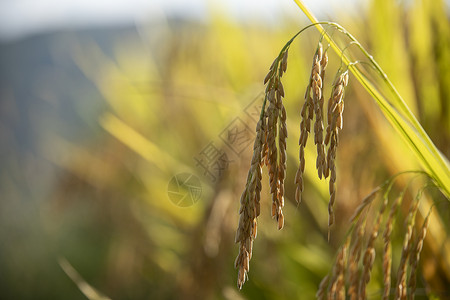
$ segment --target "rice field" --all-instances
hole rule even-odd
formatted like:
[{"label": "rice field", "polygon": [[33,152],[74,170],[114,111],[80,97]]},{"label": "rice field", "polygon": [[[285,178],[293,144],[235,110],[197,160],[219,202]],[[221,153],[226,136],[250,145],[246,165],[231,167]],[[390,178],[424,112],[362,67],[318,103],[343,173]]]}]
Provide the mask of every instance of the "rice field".
[{"label": "rice field", "polygon": [[[313,299],[327,294],[339,299],[357,299],[361,294],[370,299],[409,297],[414,290],[416,299],[445,299],[450,297],[449,187],[450,127],[450,43],[449,8],[445,1],[412,1],[407,3],[384,0],[371,2],[356,16],[342,12],[330,21],[339,23],[372,55],[368,58],[334,26],[322,25],[341,51],[336,53],[328,40],[313,26],[303,32],[290,44],[286,60],[282,48],[300,30],[311,23],[299,8],[297,19],[285,18],[276,25],[253,21],[237,21],[225,13],[214,9],[208,22],[174,20],[135,28],[55,33],[0,45],[0,136],[2,156],[0,162],[0,238],[0,298],[11,299],[291,299]],[[371,57],[388,77],[395,92],[372,64]],[[414,123],[413,116],[430,140],[414,127],[401,126]],[[280,69],[269,69],[278,56]],[[269,112],[261,123],[261,111]],[[397,91],[404,103],[396,102]]]}]

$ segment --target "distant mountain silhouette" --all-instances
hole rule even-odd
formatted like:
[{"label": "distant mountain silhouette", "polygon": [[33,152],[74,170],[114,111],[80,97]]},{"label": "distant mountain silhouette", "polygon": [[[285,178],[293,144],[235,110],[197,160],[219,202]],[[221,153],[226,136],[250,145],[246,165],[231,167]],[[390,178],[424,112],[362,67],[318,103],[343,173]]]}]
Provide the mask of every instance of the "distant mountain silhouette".
[{"label": "distant mountain silhouette", "polygon": [[85,77],[72,58],[70,48],[73,42],[93,41],[108,55],[112,54],[113,45],[125,37],[139,38],[136,28],[130,25],[122,27],[75,30],[68,30],[36,35],[9,42],[0,42],[0,124],[12,134],[18,147],[17,151],[25,150],[34,152],[36,148],[36,139],[40,139],[41,130],[53,130],[67,138],[75,138],[79,136],[83,136],[86,131],[92,131],[94,122],[89,122],[84,116],[80,116],[80,109],[97,111],[100,106],[104,105],[100,95],[92,82]]}]

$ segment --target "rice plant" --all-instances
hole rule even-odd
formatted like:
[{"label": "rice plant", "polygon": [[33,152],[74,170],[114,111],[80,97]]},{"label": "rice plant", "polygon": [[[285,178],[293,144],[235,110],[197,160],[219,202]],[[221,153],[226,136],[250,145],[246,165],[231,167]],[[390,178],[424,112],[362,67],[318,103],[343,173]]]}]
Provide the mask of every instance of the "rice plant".
[{"label": "rice plant", "polygon": [[[351,220],[347,236],[337,252],[335,261],[329,274],[322,280],[316,295],[317,299],[368,299],[367,287],[370,281],[377,251],[376,240],[384,228],[382,251],[383,299],[389,299],[394,294],[396,299],[414,298],[418,263],[427,231],[432,205],[423,216],[423,223],[416,226],[416,217],[420,201],[425,190],[432,187],[437,189],[450,201],[450,169],[448,160],[440,153],[380,66],[355,37],[339,24],[330,22],[319,22],[301,1],[294,0],[313,23],[301,30],[285,44],[272,64],[264,80],[266,87],[259,121],[257,125],[252,160],[245,189],[241,197],[240,218],[235,241],[240,244],[235,266],[238,270],[238,288],[241,289],[248,277],[254,240],[256,236],[257,218],[260,214],[262,168],[265,162],[268,168],[270,192],[272,196],[272,217],[277,221],[278,229],[282,229],[285,222],[283,212],[287,163],[286,158],[287,119],[283,98],[287,96],[281,79],[287,70],[289,49],[294,40],[310,27],[315,26],[321,33],[313,59],[311,71],[308,81],[301,113],[299,144],[299,164],[294,181],[296,185],[295,198],[300,205],[304,183],[305,159],[305,147],[314,121],[314,143],[317,149],[316,167],[319,180],[329,178],[328,229],[328,241],[330,237],[330,228],[335,222],[334,206],[336,199],[337,173],[335,164],[340,132],[343,128],[344,96],[350,73],[368,91],[386,118],[415,155],[423,167],[421,171],[406,171],[393,176],[363,199]],[[397,178],[407,173],[419,175],[425,178],[412,201],[406,204],[409,212],[405,216],[405,230],[400,227],[402,217],[395,215],[408,190],[408,186],[391,201],[389,194]],[[323,113],[324,101],[325,72],[328,64],[327,53],[332,48],[341,60],[340,66],[332,80],[331,94]],[[391,276],[393,270],[391,236],[395,220],[404,239],[396,274],[396,281],[393,286]],[[382,200],[374,214],[373,226],[368,226],[369,212],[378,197]],[[362,59],[356,60],[346,52],[353,45],[361,55]],[[342,35],[348,41],[340,46],[336,41],[336,35]],[[374,80],[362,66],[367,66],[376,72]],[[389,93],[384,92],[380,82]]]}]

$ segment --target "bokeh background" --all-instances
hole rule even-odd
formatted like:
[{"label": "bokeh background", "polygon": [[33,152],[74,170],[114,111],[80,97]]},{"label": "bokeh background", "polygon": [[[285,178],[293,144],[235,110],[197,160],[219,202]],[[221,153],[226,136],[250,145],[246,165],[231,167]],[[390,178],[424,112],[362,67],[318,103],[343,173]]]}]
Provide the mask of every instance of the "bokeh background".
[{"label": "bokeh background", "polygon": [[[397,172],[419,168],[414,157],[383,118],[373,100],[351,76],[346,95],[345,123],[337,156],[338,171],[337,222],[327,242],[327,183],[316,178],[314,147],[308,148],[304,202],[299,206],[295,205],[293,179],[297,168],[300,113],[313,55],[319,36],[315,28],[305,31],[291,47],[287,73],[284,77],[289,134],[285,218],[285,228],[279,232],[270,216],[266,171],[263,185],[262,210],[249,273],[250,279],[240,292],[236,286],[237,272],[233,266],[238,251],[234,236],[238,221],[239,200],[251,159],[254,130],[263,95],[263,80],[273,60],[288,39],[309,22],[292,1],[51,1],[2,0],[0,7],[0,299],[257,299],[312,299],[320,281],[329,271],[336,251],[349,227],[348,220],[358,202],[375,187]],[[368,0],[364,1],[304,1],[320,19],[339,22],[349,30],[374,56],[398,89],[433,141],[446,157],[450,157],[450,3],[440,0]],[[423,253],[417,298],[450,298],[450,252],[448,233],[450,216],[448,203],[438,191],[430,193],[437,207]],[[381,290],[380,276],[375,269],[369,291],[372,298],[377,299]],[[340,57],[330,53],[328,95],[333,75],[340,66]]]}]

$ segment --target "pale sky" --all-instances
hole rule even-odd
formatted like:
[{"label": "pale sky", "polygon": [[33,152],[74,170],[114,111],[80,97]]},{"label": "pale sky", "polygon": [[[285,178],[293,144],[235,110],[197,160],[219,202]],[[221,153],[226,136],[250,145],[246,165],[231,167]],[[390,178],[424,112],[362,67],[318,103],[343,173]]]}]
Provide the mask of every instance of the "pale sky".
[{"label": "pale sky", "polygon": [[[301,15],[300,11],[292,0],[0,0],[0,39],[15,38],[52,29],[72,27],[84,27],[97,24],[110,24],[139,22],[145,20],[175,15],[207,21],[209,8],[216,7],[237,18],[259,18],[266,21],[275,21],[276,17],[285,14],[296,14]],[[324,11],[326,15],[332,14],[332,8],[345,6],[352,7],[355,2],[365,2],[365,0],[306,0],[304,1],[316,14]]]}]

